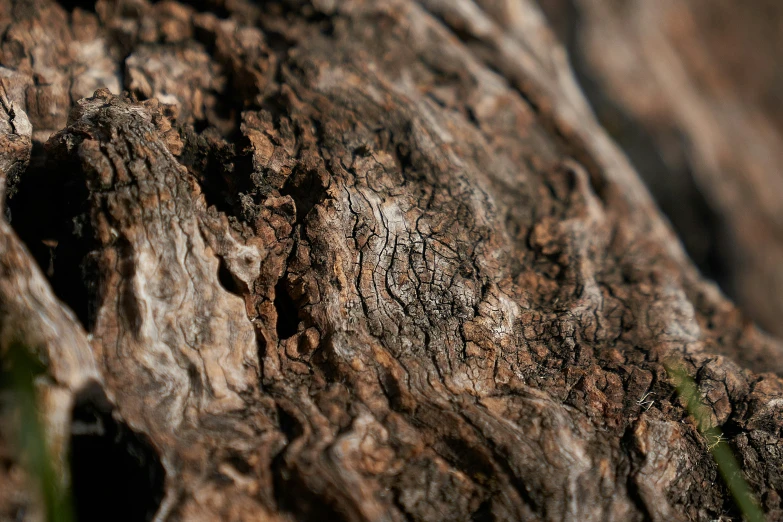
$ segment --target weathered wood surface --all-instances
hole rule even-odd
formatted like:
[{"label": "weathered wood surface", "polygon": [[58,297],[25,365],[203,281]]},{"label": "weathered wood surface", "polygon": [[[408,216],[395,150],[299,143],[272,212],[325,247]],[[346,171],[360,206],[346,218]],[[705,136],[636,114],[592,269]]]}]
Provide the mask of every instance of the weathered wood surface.
[{"label": "weathered wood surface", "polygon": [[[704,392],[714,424],[721,426],[771,520],[783,518],[781,441],[783,346],[758,331],[693,268],[628,162],[591,115],[539,10],[528,2],[410,1],[296,1],[252,3],[98,2],[94,12],[38,0],[0,3],[4,122],[2,156],[11,226],[0,226],[0,341],[4,350],[16,338],[37,349],[51,369],[40,389],[59,398],[44,410],[51,425],[65,430],[75,403],[71,464],[78,510],[85,519],[228,520],[705,520],[736,514],[707,447],[679,401],[662,363],[681,358]],[[40,520],[3,430],[0,442],[0,517],[10,520]],[[136,457],[131,466],[98,443],[108,437]],[[135,508],[124,511],[106,501],[117,495]]]}]

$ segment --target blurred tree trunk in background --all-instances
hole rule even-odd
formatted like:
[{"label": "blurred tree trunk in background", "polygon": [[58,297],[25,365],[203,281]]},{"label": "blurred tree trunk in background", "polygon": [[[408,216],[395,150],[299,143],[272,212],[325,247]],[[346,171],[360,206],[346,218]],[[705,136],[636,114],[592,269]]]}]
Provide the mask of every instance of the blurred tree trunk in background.
[{"label": "blurred tree trunk in background", "polygon": [[783,3],[775,0],[741,3],[728,0],[645,1],[569,0],[541,0],[541,5],[567,47],[578,77],[601,123],[626,152],[677,231],[689,253],[703,273],[716,280],[750,317],[775,335],[783,335],[783,206],[783,66],[779,58],[783,48]]},{"label": "blurred tree trunk in background", "polygon": [[[740,516],[709,452],[718,443],[731,447],[770,521],[782,518],[783,345],[757,330],[692,264],[630,163],[594,117],[570,71],[566,55],[534,2],[494,0],[203,2],[102,1],[90,3],[0,0],[0,164],[6,195],[0,233],[0,346],[4,373],[14,372],[10,351],[25,345],[47,368],[35,381],[54,463],[72,490],[78,520],[335,520],[358,521],[516,520],[707,520]],[[595,49],[573,45],[609,100],[622,117],[620,141],[637,133],[655,168],[634,158],[657,194],[678,193],[671,219],[696,223],[683,237],[704,267],[717,251],[728,287],[769,330],[775,325],[753,306],[773,307],[775,233],[774,125],[757,119],[744,83],[721,82],[731,61],[705,39],[699,49],[681,43],[701,41],[696,24],[650,25],[654,47],[624,19],[636,6],[585,2],[579,11],[548,1],[547,10],[557,26],[596,35]],[[17,446],[14,389],[0,393],[0,520],[43,520],[43,505]],[[689,416],[665,368],[679,364],[698,384],[707,413],[697,422]],[[648,53],[638,89],[608,42],[622,42],[628,55]],[[647,2],[637,9],[654,18],[675,8]],[[726,443],[703,435],[705,428],[721,429]],[[714,234],[700,248],[689,235]],[[717,57],[704,63],[701,47]]]}]

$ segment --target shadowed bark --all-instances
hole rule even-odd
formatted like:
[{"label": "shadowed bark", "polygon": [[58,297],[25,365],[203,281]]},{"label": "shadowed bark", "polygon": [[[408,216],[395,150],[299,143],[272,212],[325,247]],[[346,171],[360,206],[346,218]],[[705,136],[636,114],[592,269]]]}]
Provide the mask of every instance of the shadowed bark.
[{"label": "shadowed bark", "polygon": [[[411,520],[705,520],[738,515],[703,438],[667,377],[664,362],[678,360],[697,381],[709,410],[708,424],[721,427],[770,520],[781,519],[782,345],[761,333],[694,268],[633,169],[591,114],[535,4],[424,0],[366,1],[198,2],[99,1],[93,10],[38,0],[1,3],[2,167],[8,195],[0,239],[0,348],[21,340],[48,365],[48,377],[37,380],[57,462],[69,462],[78,520]],[[41,521],[40,506],[12,451],[12,394],[6,392],[0,441],[0,518]]]}]

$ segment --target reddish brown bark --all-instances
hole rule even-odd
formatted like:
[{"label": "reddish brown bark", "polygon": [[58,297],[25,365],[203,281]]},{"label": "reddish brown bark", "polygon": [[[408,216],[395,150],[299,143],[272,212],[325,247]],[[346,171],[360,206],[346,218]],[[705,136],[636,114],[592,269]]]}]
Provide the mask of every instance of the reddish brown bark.
[{"label": "reddish brown bark", "polygon": [[[565,57],[533,4],[459,1],[205,3],[193,8],[175,2],[99,1],[93,12],[43,1],[2,5],[3,163],[11,227],[0,228],[0,338],[4,351],[19,338],[48,364],[51,378],[40,382],[57,455],[68,460],[80,519],[237,520],[703,520],[738,514],[702,438],[667,377],[664,362],[680,359],[702,388],[713,425],[721,426],[770,519],[781,518],[781,349],[779,342],[760,333],[694,269],[629,163],[593,118],[565,64]],[[3,429],[0,508],[3,517],[34,521],[40,514]]]}]

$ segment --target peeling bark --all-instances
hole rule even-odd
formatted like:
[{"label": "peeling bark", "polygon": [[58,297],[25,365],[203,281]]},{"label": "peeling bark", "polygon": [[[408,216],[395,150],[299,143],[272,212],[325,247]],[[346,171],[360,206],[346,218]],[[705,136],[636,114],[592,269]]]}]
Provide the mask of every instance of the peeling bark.
[{"label": "peeling bark", "polygon": [[[1,2],[4,107],[2,173],[9,184],[8,223],[0,226],[0,348],[18,336],[42,355],[61,400],[43,411],[49,425],[71,432],[70,449],[54,446],[60,458],[69,457],[79,519],[158,520],[701,520],[738,515],[703,439],[666,376],[665,361],[681,360],[700,386],[710,410],[709,423],[722,428],[771,521],[782,517],[781,445],[783,346],[760,332],[694,269],[631,166],[592,116],[536,6],[520,1],[501,24],[504,3],[459,1],[200,3],[194,8],[172,2],[98,1],[93,12],[40,0],[29,4]],[[19,494],[0,496],[0,518],[40,521],[2,431],[0,483]]]}]

